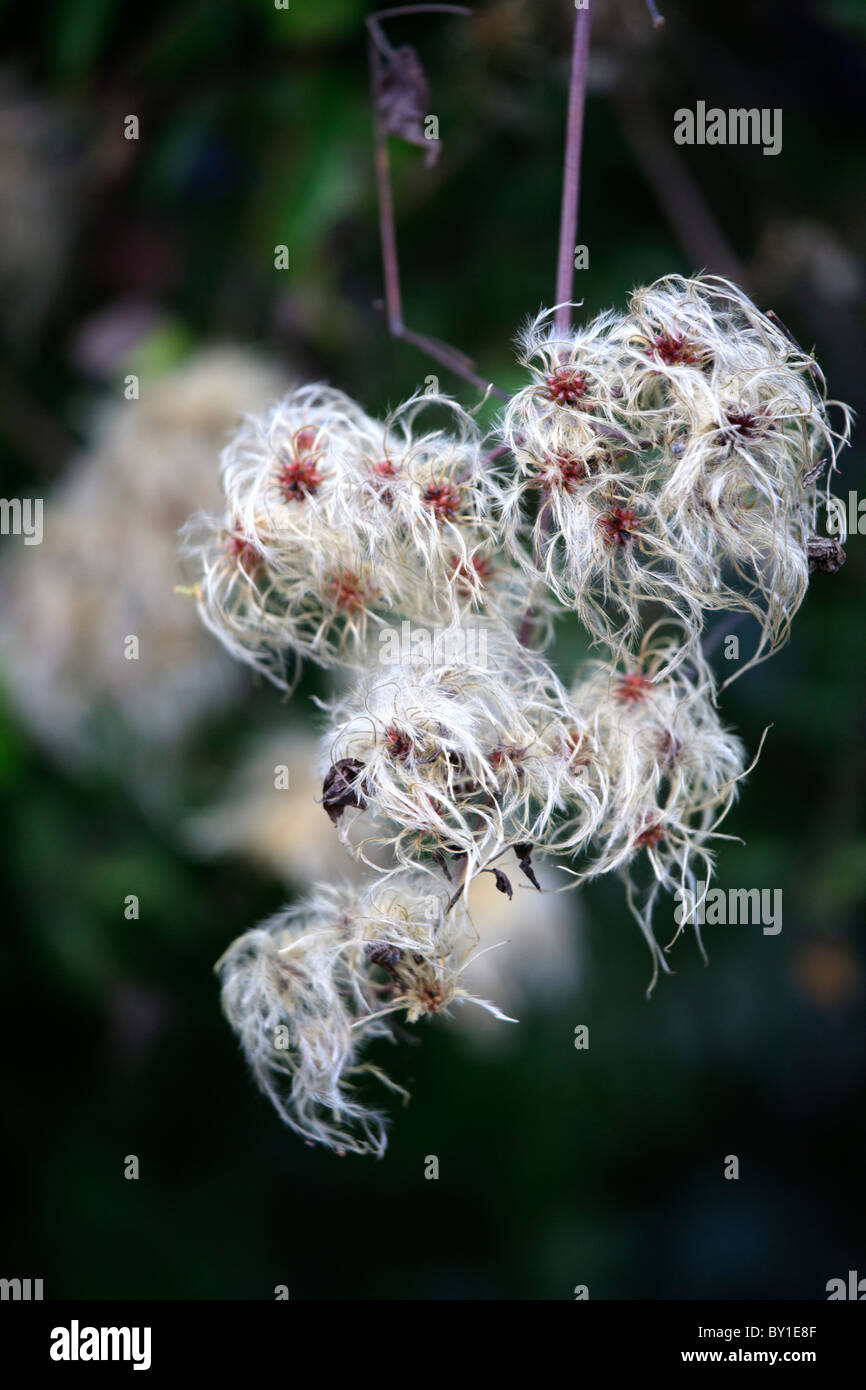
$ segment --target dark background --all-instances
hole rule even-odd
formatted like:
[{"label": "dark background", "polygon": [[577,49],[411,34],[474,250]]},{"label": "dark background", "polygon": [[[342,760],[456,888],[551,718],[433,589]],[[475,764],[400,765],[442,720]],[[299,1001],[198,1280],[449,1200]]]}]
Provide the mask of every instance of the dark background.
[{"label": "dark background", "polygon": [[[864,978],[864,540],[852,535],[840,574],[815,578],[786,650],[729,690],[723,709],[751,749],[772,722],[766,749],[725,829],[746,841],[722,846],[719,883],[783,889],[784,930],[773,938],[752,927],[706,928],[709,968],[686,937],[648,1004],[648,955],[614,881],[584,891],[575,942],[582,968],[573,998],[536,996],[505,1046],[477,1048],[445,1023],[419,1028],[420,1046],[392,1049],[385,1061],[412,1092],[381,1162],[305,1149],[254,1090],[220,1010],[212,965],[229,941],[284,900],[279,882],[234,859],[203,863],[185,850],[175,824],[259,721],[300,718],[320,680],[309,678],[289,706],[253,684],[241,706],[197,731],[175,813],[145,814],[121,768],[62,770],[34,743],[10,703],[0,720],[1,856],[7,905],[2,945],[3,1276],[44,1277],[46,1297],[269,1298],[281,1283],[297,1298],[569,1298],[584,1283],[593,1298],[823,1298],[827,1280],[866,1267],[863,1182]],[[254,344],[342,387],[379,412],[437,368],[383,332],[361,0],[294,0],[287,13],[262,0],[178,0],[133,8],[110,0],[59,0],[35,7],[1,5],[6,70],[65,114],[66,134],[52,154],[60,172],[82,159],[88,172],[68,255],[45,258],[45,280],[8,313],[1,392],[7,405],[0,426],[3,496],[47,495],[67,464],[55,432],[86,445],[85,404],[119,389],[82,372],[72,345],[90,315],[133,292],[171,316],[164,366],[215,338]],[[818,353],[833,395],[860,404],[864,356],[864,120],[866,5],[857,1],[665,7],[667,26],[655,32],[640,0],[597,0],[578,239],[591,256],[574,289],[591,315],[660,273],[706,268],[732,274]],[[521,319],[552,299],[571,11],[569,4],[493,0],[469,18],[396,21],[388,32],[422,52],[441,125],[443,157],[431,172],[417,150],[392,142],[407,322],[467,350],[503,389],[521,382],[509,342]],[[783,108],[784,150],[773,159],[752,148],[674,149],[673,110],[696,103]],[[117,910],[132,875],[148,905],[137,923]],[[862,451],[843,457],[839,492],[861,486]],[[140,114],[141,140],[122,141],[122,116]],[[291,247],[292,270],[273,270],[274,244]],[[725,1155],[740,1156],[740,1181],[722,1179]],[[123,1180],[123,1157],[139,1155],[141,1179]],[[577,1023],[590,1025],[590,1051],[571,1045]],[[470,404],[473,391],[441,372],[442,384]],[[439,1155],[441,1179],[424,1181],[425,1155]],[[566,630],[558,650],[573,657],[578,640]]]}]

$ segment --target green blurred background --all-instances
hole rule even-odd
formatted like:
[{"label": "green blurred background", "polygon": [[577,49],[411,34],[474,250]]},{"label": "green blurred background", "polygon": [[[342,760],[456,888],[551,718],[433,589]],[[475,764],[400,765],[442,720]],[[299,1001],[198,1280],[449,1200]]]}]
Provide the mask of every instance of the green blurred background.
[{"label": "green blurred background", "polygon": [[[72,765],[53,756],[11,697],[0,710],[5,919],[3,944],[2,1275],[44,1278],[46,1297],[269,1298],[281,1283],[297,1298],[570,1298],[579,1283],[595,1298],[823,1298],[827,1279],[866,1268],[863,1093],[866,1033],[864,1006],[864,540],[852,535],[840,574],[815,579],[787,649],[727,691],[723,709],[751,749],[772,722],[763,757],[725,828],[745,841],[722,846],[719,883],[783,889],[784,929],[774,938],[753,927],[706,928],[709,967],[685,936],[648,1004],[649,958],[615,881],[582,892],[570,942],[573,989],[534,988],[520,1004],[520,1025],[481,1039],[439,1020],[383,1059],[414,1098],[396,1113],[385,1159],[341,1158],[302,1146],[255,1091],[220,1010],[212,964],[230,941],[287,898],[278,876],[236,854],[202,858],[179,828],[224,791],[245,739],[306,724],[322,679],[308,675],[290,704],[251,680],[237,703],[196,723],[155,802],[140,794],[137,752],[105,731],[106,756]],[[13,121],[0,164],[0,202],[26,212],[17,184],[43,159],[44,198],[33,207],[39,251],[6,278],[0,432],[3,496],[50,496],[130,369],[147,382],[215,340],[251,345],[295,374],[328,379],[379,412],[439,369],[383,332],[362,0],[176,0],[136,8],[109,0],[52,0],[40,7],[3,6],[2,100],[53,113],[38,153]],[[746,7],[669,5],[656,32],[640,0],[596,0],[578,241],[589,246],[590,267],[575,276],[589,316],[660,273],[706,268],[734,275],[819,355],[833,395],[861,405],[864,355],[866,5],[860,0],[770,0]],[[407,322],[464,349],[505,390],[520,382],[510,338],[553,292],[571,6],[564,0],[481,0],[473,17],[396,21],[388,32],[422,53],[443,138],[440,162],[428,171],[418,150],[391,141]],[[674,148],[673,110],[696,102],[784,111],[784,150]],[[862,448],[845,454],[837,492],[862,487]],[[567,624],[556,648],[567,677],[582,646]],[[441,370],[442,385],[470,405],[474,394]],[[141,920],[124,920],[123,896],[140,894]],[[122,140],[126,114],[140,115],[140,140]],[[291,270],[273,269],[274,245],[290,247]],[[723,1180],[725,1155],[740,1156],[740,1180]],[[590,1026],[590,1051],[574,1050],[575,1025]],[[140,1180],[123,1180],[125,1155],[140,1157]],[[439,1181],[423,1178],[428,1154],[440,1157]],[[7,565],[20,539],[1,539]]]}]

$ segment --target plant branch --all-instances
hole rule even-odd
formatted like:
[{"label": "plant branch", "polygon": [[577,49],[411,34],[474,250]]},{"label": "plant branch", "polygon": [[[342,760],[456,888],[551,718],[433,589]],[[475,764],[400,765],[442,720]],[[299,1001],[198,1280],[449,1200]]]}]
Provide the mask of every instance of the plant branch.
[{"label": "plant branch", "polygon": [[379,100],[384,56],[390,56],[394,52],[378,22],[384,19],[431,13],[450,13],[468,16],[473,12],[463,6],[433,5],[404,6],[375,13],[367,19],[375,172],[385,295],[385,311],[388,330],[391,336],[414,346],[483,393],[489,393],[507,401],[508,395],[476,373],[471,358],[446,343],[408,328],[404,323],[394,207],[387,142],[387,133],[381,114]]},{"label": "plant branch", "polygon": [[575,15],[566,132],[555,300],[556,306],[555,325],[558,333],[565,334],[569,331],[578,211],[580,174],[586,85],[591,24],[592,0],[587,0],[586,8],[576,9]]},{"label": "plant branch", "polygon": [[470,16],[473,12],[470,8],[448,4],[433,4],[415,4],[391,8],[374,12],[366,21],[368,25],[387,19],[432,13],[451,13],[466,16]]},{"label": "plant branch", "polygon": [[[555,327],[558,334],[567,335],[571,321],[571,304],[577,224],[584,115],[592,10],[592,0],[587,0],[586,7],[575,10],[562,187],[562,197],[557,266]],[[552,517],[549,502],[543,503],[536,540],[536,563],[542,564],[544,546],[548,543]],[[535,606],[531,603],[522,619],[518,631],[518,640],[525,648],[530,646],[537,616]]]},{"label": "plant branch", "polygon": [[509,399],[508,393],[483,378],[472,369],[472,360],[458,350],[438,340],[402,327],[394,336],[415,346],[485,394],[491,394],[504,401]]},{"label": "plant branch", "polygon": [[388,329],[392,335],[399,336],[403,329],[400,279],[387,140],[378,109],[377,85],[380,69],[379,56],[371,30],[368,45],[371,85],[375,171],[385,294],[385,301]]},{"label": "plant branch", "polygon": [[529,606],[522,619],[518,632],[518,642],[525,648],[529,649],[535,625],[536,611],[534,606]]}]

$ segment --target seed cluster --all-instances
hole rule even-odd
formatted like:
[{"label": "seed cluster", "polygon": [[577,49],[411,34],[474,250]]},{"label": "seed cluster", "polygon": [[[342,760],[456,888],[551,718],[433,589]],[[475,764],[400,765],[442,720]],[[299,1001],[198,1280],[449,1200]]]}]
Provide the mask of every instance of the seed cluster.
[{"label": "seed cluster", "polygon": [[[339,693],[323,705],[322,802],[348,852],[370,869],[367,890],[327,890],[240,938],[221,961],[224,1006],[262,1087],[298,1133],[342,1151],[383,1152],[385,1120],[359,1100],[358,1077],[384,1075],[359,1057],[362,1043],[386,1034],[395,1012],[412,1022],[474,998],[460,982],[477,941],[466,907],[469,884],[489,872],[507,900],[515,891],[500,862],[510,852],[529,892],[540,889],[532,854],[556,854],[575,882],[617,871],[653,956],[652,985],[667,962],[651,928],[657,895],[709,884],[719,830],[748,768],[745,750],[719,717],[716,682],[701,648],[708,616],[720,612],[750,614],[760,634],[750,665],[778,649],[806,592],[810,568],[839,568],[841,542],[818,534],[821,518],[838,537],[844,520],[829,485],[851,425],[847,408],[828,401],[819,368],[776,323],[725,280],[669,277],[632,293],[626,313],[605,312],[582,330],[561,334],[543,313],[519,337],[526,380],[485,439],[473,417],[446,396],[418,395],[379,422],[329,386],[302,387],[262,416],[249,417],[223,454],[224,515],[188,528],[202,618],[232,652],[286,689],[303,658],[343,672]],[[545,656],[556,616],[574,612],[602,655],[582,664],[568,689]],[[384,658],[381,637],[405,629],[438,639]]]}]

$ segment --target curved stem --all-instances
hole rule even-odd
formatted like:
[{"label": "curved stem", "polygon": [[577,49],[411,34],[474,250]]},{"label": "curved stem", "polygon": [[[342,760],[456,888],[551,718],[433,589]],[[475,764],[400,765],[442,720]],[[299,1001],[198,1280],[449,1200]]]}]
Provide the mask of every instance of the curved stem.
[{"label": "curved stem", "polygon": [[386,130],[379,110],[378,87],[383,61],[393,52],[380,26],[380,20],[426,13],[451,13],[470,16],[474,11],[461,6],[424,4],[399,7],[374,13],[367,18],[375,172],[385,295],[385,308],[388,330],[392,336],[417,348],[483,393],[507,400],[508,395],[474,371],[472,360],[465,354],[447,344],[411,329],[404,324],[393,194],[391,182]]},{"label": "curved stem", "polygon": [[388,19],[430,13],[452,13],[462,15],[470,15],[474,12],[468,7],[446,4],[434,4],[415,4],[386,9],[374,12],[367,19],[367,24]]},{"label": "curved stem", "polygon": [[379,115],[376,88],[378,73],[378,54],[371,26],[369,44],[369,63],[371,83],[371,101],[373,120],[374,159],[386,311],[389,332],[397,336],[402,330],[402,306],[393,200],[386,135]]}]

